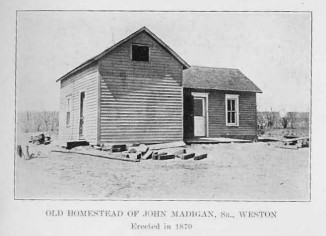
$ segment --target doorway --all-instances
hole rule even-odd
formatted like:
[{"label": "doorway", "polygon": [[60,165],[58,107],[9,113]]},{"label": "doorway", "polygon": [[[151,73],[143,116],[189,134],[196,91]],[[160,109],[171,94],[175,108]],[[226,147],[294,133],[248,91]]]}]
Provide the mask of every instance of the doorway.
[{"label": "doorway", "polygon": [[207,137],[208,135],[208,94],[206,93],[192,93],[193,97],[193,109],[194,133],[194,137]]},{"label": "doorway", "polygon": [[85,96],[85,92],[81,92],[80,95],[80,114],[79,131],[79,139],[84,139],[84,106]]}]

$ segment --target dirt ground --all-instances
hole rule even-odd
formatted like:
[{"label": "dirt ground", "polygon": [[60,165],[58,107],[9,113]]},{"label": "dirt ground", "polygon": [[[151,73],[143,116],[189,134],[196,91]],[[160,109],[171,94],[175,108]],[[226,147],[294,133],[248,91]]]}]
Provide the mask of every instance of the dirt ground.
[{"label": "dirt ground", "polygon": [[193,199],[271,201],[309,201],[310,166],[309,149],[305,148],[296,150],[288,149],[283,149],[276,147],[277,143],[247,143],[245,144],[216,144],[187,146],[187,150],[199,153],[208,153],[208,158],[199,161],[174,159],[162,161],[156,160],[143,160],[139,162],[125,162],[75,154],[57,153],[51,152],[56,144],[31,146],[33,152],[40,152],[39,157],[29,160],[16,157],[15,180],[16,199],[152,199],[169,199],[188,200]]}]

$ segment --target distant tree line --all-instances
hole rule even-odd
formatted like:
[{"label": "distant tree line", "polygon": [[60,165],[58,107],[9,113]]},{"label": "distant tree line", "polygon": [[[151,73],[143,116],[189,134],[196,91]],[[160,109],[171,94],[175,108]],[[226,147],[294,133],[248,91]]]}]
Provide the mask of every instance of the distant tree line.
[{"label": "distant tree line", "polygon": [[292,128],[290,129],[299,128],[309,128],[309,112],[288,112],[285,114],[281,116],[279,112],[277,112],[270,110],[272,111],[257,112],[257,117],[258,129],[264,130],[262,129],[281,128]]},{"label": "distant tree line", "polygon": [[17,120],[19,129],[23,132],[33,132],[54,131],[58,131],[59,123],[59,112],[57,111],[27,111],[23,112],[18,112],[17,116]]},{"label": "distant tree line", "polygon": [[[258,129],[262,130],[276,128],[309,128],[309,112],[288,112],[281,116],[279,112],[274,111],[263,111],[257,112],[257,121]],[[17,117],[18,125],[19,129],[23,132],[31,132],[54,131],[58,131],[59,125],[59,111],[26,111],[24,112],[18,112]]]}]

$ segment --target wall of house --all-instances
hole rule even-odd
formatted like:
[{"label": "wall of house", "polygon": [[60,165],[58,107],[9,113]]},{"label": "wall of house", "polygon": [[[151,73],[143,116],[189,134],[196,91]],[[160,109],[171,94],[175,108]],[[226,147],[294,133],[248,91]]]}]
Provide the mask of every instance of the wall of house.
[{"label": "wall of house", "polygon": [[[233,137],[249,139],[253,139],[256,137],[257,125],[256,97],[256,93],[250,93],[240,92],[238,93],[213,91],[209,93],[209,133],[210,137],[217,137],[221,136],[228,137]],[[225,94],[239,94],[239,126],[226,126]]]},{"label": "wall of house", "polygon": [[[108,55],[101,59],[99,65],[99,69],[101,85],[100,90],[100,137],[101,143],[122,143],[126,142],[135,143],[152,143],[174,141],[183,139],[183,111],[182,96],[183,92],[182,87],[182,65],[146,33],[144,32],[139,34],[119,47],[115,49]],[[136,43],[150,46],[150,62],[145,62],[131,61],[131,43]]]},{"label": "wall of house", "polygon": [[[256,93],[240,92],[226,92],[222,91],[185,89],[184,92],[185,97],[184,101],[185,111],[184,117],[185,121],[184,126],[185,134],[185,138],[193,138],[193,119],[191,115],[192,111],[192,98],[191,93],[192,91],[199,92],[209,92],[208,103],[208,109],[209,137],[229,137],[247,139],[255,139],[257,134],[257,122],[256,99]],[[239,94],[239,126],[226,126],[225,94]]]},{"label": "wall of house", "polygon": [[[80,93],[85,90],[84,111],[84,127],[83,132],[85,140],[93,144],[97,144],[97,121],[98,113],[97,115],[98,107],[98,73],[97,64],[93,64],[80,71],[61,81],[60,98],[59,130],[59,139],[62,141],[79,140],[80,109]],[[66,97],[71,95],[71,100],[72,104],[71,111],[71,122],[70,126],[66,126],[66,112],[67,108],[66,101]]]}]

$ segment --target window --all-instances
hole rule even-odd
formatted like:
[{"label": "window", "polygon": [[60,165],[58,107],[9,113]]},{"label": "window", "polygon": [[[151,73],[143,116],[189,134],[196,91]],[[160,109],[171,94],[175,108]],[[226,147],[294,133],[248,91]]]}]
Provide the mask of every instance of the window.
[{"label": "window", "polygon": [[131,59],[134,61],[149,61],[149,47],[147,46],[136,45],[132,45],[132,52]]},{"label": "window", "polygon": [[70,126],[71,118],[71,95],[70,95],[66,97],[66,126],[68,127]]},{"label": "window", "polygon": [[239,124],[239,95],[235,95],[227,94],[225,95],[226,113],[226,125],[229,126],[238,126]]},{"label": "window", "polygon": [[194,98],[194,116],[204,116],[203,111],[203,99]]}]

